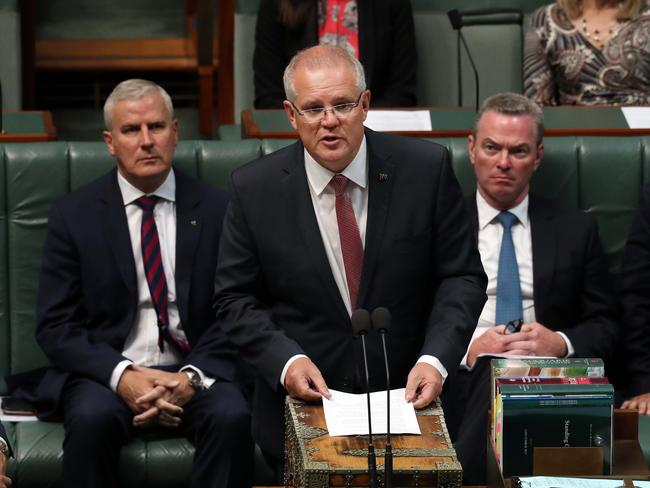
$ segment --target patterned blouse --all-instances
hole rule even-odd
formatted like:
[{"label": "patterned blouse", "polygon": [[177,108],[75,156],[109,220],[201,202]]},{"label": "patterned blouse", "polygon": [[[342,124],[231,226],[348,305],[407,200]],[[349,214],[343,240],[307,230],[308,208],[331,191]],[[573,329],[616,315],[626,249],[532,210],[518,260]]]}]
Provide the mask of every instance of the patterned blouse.
[{"label": "patterned blouse", "polygon": [[542,7],[534,12],[526,29],[523,74],[525,95],[542,105],[562,105],[567,104],[590,105],[604,104],[617,105],[650,105],[650,0],[648,0],[640,16],[633,20],[624,22],[602,50],[591,44],[571,22],[567,15],[555,4]]},{"label": "patterned blouse", "polygon": [[356,0],[318,0],[318,23],[319,45],[325,45],[340,46],[346,49],[358,59],[359,55],[358,13]]}]

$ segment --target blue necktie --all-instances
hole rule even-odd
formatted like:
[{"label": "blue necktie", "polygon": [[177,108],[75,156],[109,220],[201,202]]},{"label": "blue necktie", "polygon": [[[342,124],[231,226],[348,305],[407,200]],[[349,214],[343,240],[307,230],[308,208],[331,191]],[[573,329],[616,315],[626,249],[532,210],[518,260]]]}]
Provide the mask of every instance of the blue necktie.
[{"label": "blue necktie", "polygon": [[511,320],[523,318],[522,299],[519,274],[515,251],[512,239],[511,228],[517,222],[517,217],[513,214],[509,212],[503,211],[496,218],[502,224],[504,228],[499,258],[497,282],[496,314],[495,319],[496,325],[504,324]]}]

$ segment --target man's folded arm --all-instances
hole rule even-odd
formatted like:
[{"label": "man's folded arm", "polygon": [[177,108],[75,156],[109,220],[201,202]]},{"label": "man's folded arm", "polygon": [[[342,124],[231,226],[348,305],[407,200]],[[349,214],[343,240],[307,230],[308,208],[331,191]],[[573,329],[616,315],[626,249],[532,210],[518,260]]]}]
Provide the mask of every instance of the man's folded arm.
[{"label": "man's folded arm", "polygon": [[584,267],[582,274],[582,287],[579,297],[580,302],[579,306],[580,314],[578,323],[561,331],[568,339],[574,350],[574,355],[578,357],[599,357],[607,360],[611,358],[614,352],[619,334],[618,312],[610,285],[611,281],[607,267],[607,260],[601,244],[595,219],[591,219],[584,251]]}]

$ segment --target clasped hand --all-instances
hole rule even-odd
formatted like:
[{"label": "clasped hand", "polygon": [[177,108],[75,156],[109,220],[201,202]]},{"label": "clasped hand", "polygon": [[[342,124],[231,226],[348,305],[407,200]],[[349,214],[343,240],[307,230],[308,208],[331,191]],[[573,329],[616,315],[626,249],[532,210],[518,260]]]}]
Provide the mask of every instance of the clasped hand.
[{"label": "clasped hand", "polygon": [[127,404],[134,414],[133,425],[137,427],[144,427],[158,425],[174,429],[180,425],[183,407],[193,396],[196,392],[189,384],[189,380],[186,374],[182,372],[173,373],[135,365],[131,365],[122,375],[118,384],[117,393]]},{"label": "clasped hand", "polygon": [[523,324],[520,332],[510,333],[505,333],[505,326],[501,325],[489,329],[470,344],[467,361],[469,366],[473,366],[479,354],[506,354],[536,356],[565,357],[567,353],[566,343],[561,335],[537,322]]}]

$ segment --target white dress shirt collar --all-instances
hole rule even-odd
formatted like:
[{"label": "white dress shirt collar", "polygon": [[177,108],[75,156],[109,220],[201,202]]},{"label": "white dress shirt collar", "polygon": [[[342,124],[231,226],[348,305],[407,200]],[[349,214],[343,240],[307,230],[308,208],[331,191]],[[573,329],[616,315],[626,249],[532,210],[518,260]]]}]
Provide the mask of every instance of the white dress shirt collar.
[{"label": "white dress shirt collar", "polygon": [[[368,181],[367,160],[367,152],[366,139],[364,134],[359,150],[356,155],[350,163],[340,174],[344,175],[362,189],[366,189]],[[305,166],[308,180],[316,195],[320,195],[325,189],[330,182],[335,173],[327,169],[315,161],[305,148],[304,152]]]},{"label": "white dress shirt collar", "polygon": [[[123,200],[125,206],[130,204],[145,194],[129,182],[117,170],[119,188],[120,188]],[[175,202],[175,175],[172,167],[167,177],[160,187],[148,195],[154,195],[171,202]]]},{"label": "white dress shirt collar", "polygon": [[[480,193],[480,191],[476,191],[476,198],[478,217],[478,227],[479,231],[483,230],[488,225],[492,222],[501,211],[491,206]],[[527,194],[523,200],[516,206],[507,210],[511,213],[515,215],[524,228],[528,228],[529,224],[528,208],[529,202],[529,195]]]}]

